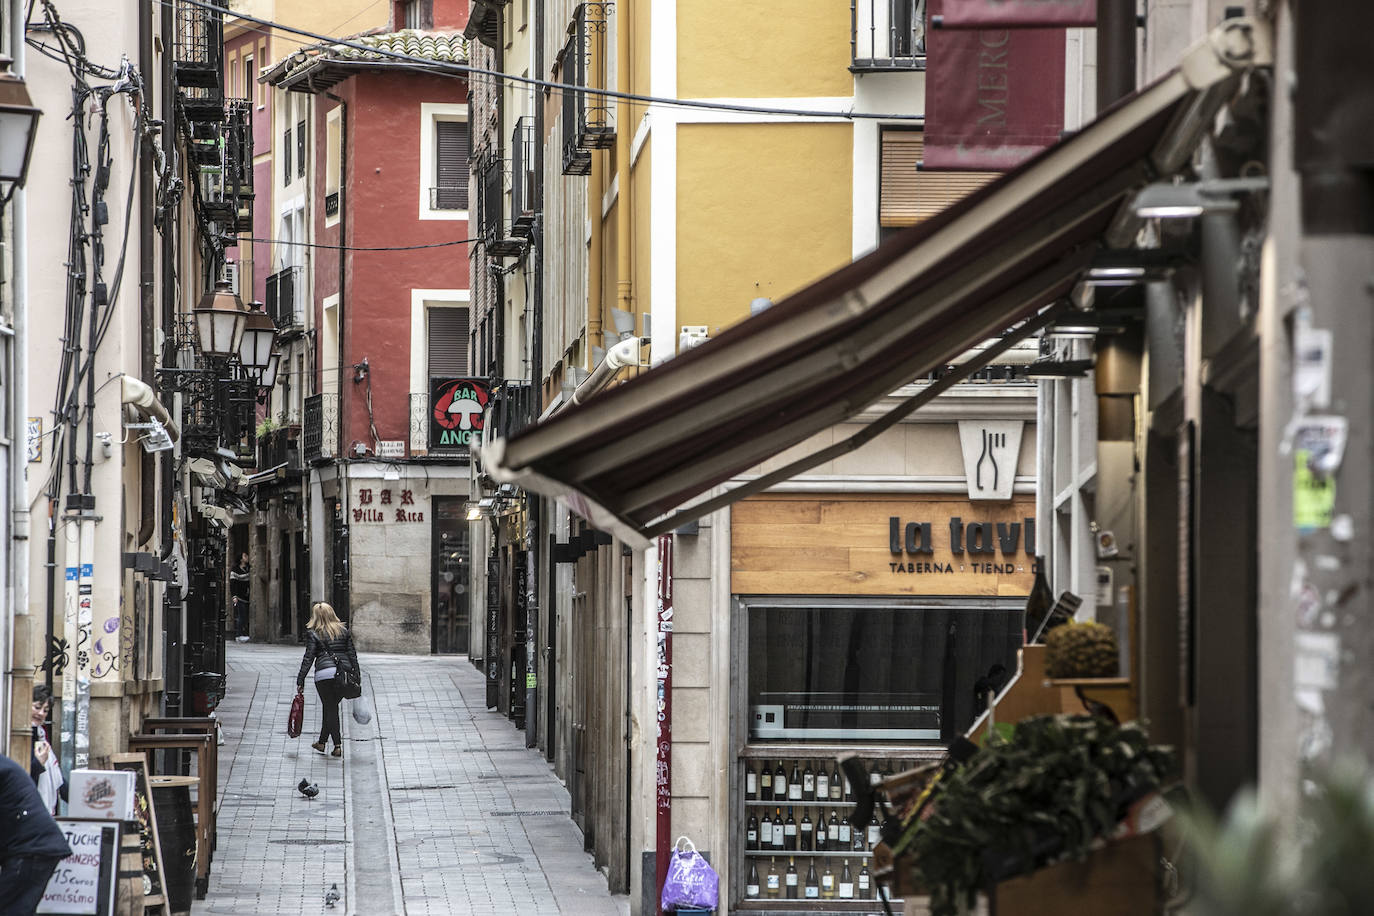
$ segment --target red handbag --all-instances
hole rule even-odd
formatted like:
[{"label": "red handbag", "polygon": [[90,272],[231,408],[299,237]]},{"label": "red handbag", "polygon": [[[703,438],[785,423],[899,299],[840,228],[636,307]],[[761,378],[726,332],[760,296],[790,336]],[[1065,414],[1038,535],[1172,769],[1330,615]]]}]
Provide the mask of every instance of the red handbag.
[{"label": "red handbag", "polygon": [[292,701],[288,718],[287,733],[290,738],[297,738],[301,734],[303,721],[304,699],[302,693],[297,693]]}]

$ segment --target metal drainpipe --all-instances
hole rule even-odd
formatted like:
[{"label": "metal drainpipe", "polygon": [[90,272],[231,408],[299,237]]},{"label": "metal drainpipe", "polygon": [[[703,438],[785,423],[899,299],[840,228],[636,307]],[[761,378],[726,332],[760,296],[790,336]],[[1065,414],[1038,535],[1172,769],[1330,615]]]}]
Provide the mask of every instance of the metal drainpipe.
[{"label": "metal drainpipe", "polygon": [[[152,382],[155,363],[155,330],[154,195],[153,163],[151,141],[141,140],[139,146],[139,225],[140,297],[139,305],[141,356],[140,378],[146,382]],[[136,543],[142,549],[155,534],[157,512],[155,491],[157,461],[154,452],[140,451],[140,523]],[[150,9],[142,9],[139,14],[139,71],[144,83],[144,102],[150,94],[149,75],[152,66],[152,26]]]},{"label": "metal drainpipe", "polygon": [[1121,0],[1097,0],[1096,31],[1097,55],[1097,79],[1096,108],[1099,115],[1117,101],[1134,91],[1136,76],[1136,45],[1137,15],[1135,2],[1126,3]]},{"label": "metal drainpipe", "polygon": [[[164,655],[163,660],[163,710],[166,715],[177,716],[184,710],[184,596],[170,608],[165,602],[163,608]],[[173,352],[176,332],[175,318],[177,313],[176,274],[177,255],[176,238],[179,208],[173,207],[163,214],[161,237],[161,324],[165,341],[164,354]],[[160,502],[163,555],[169,555],[174,547],[173,508],[176,491],[176,462],[181,449],[163,453]],[[162,147],[166,163],[175,161],[175,133],[166,122],[166,114],[172,110],[173,87],[171,53],[164,53],[161,58],[160,97],[163,105],[164,125],[161,135]],[[164,49],[173,49],[173,16],[165,10],[160,15],[161,42]],[[173,414],[180,417],[180,397],[173,397]]]},{"label": "metal drainpipe", "polygon": [[[628,99],[620,98],[617,102],[616,125],[617,183],[617,307],[632,314],[631,247],[632,230],[631,189],[631,169],[632,109]],[[633,14],[633,4],[626,4],[617,27],[617,81],[625,84],[617,87],[623,91],[631,88],[630,69],[631,59],[630,50],[631,18]]]}]

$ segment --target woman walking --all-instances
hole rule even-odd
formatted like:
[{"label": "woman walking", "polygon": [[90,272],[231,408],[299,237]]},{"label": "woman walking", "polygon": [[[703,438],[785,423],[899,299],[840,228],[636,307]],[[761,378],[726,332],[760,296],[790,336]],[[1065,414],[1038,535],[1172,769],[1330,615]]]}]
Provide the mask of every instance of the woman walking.
[{"label": "woman walking", "polygon": [[336,680],[339,667],[347,664],[354,672],[359,670],[355,646],[348,630],[338,618],[332,606],[324,602],[317,602],[312,607],[312,616],[308,627],[305,653],[297,678],[298,694],[303,693],[305,680],[313,662],[315,686],[321,700],[323,716],[319,740],[311,746],[323,754],[326,750],[326,740],[333,739],[332,757],[342,757],[339,706],[344,693]]}]

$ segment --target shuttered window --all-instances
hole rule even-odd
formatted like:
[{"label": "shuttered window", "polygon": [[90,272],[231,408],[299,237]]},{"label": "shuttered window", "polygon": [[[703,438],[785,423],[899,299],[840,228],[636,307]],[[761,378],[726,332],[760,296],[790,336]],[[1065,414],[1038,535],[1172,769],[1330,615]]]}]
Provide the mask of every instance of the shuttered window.
[{"label": "shuttered window", "polygon": [[431,209],[444,210],[468,210],[468,195],[470,136],[467,121],[437,120],[434,125],[436,174],[434,186],[431,190]]},{"label": "shuttered window", "polygon": [[431,307],[427,311],[428,347],[428,373],[430,377],[462,377],[468,374],[469,309],[465,307]]},{"label": "shuttered window", "polygon": [[918,171],[916,167],[923,155],[923,134],[920,130],[887,129],[882,132],[881,157],[880,226],[886,228],[911,226],[931,217],[998,176],[997,172],[978,172]]}]

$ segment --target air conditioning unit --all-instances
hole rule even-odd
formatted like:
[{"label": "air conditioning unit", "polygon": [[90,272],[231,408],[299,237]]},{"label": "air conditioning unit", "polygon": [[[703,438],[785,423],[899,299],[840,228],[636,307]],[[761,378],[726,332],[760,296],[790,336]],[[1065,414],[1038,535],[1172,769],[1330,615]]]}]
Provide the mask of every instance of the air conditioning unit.
[{"label": "air conditioning unit", "polygon": [[240,265],[237,261],[226,260],[223,265],[221,272],[220,280],[228,283],[235,294],[236,295],[241,295],[240,282]]}]

